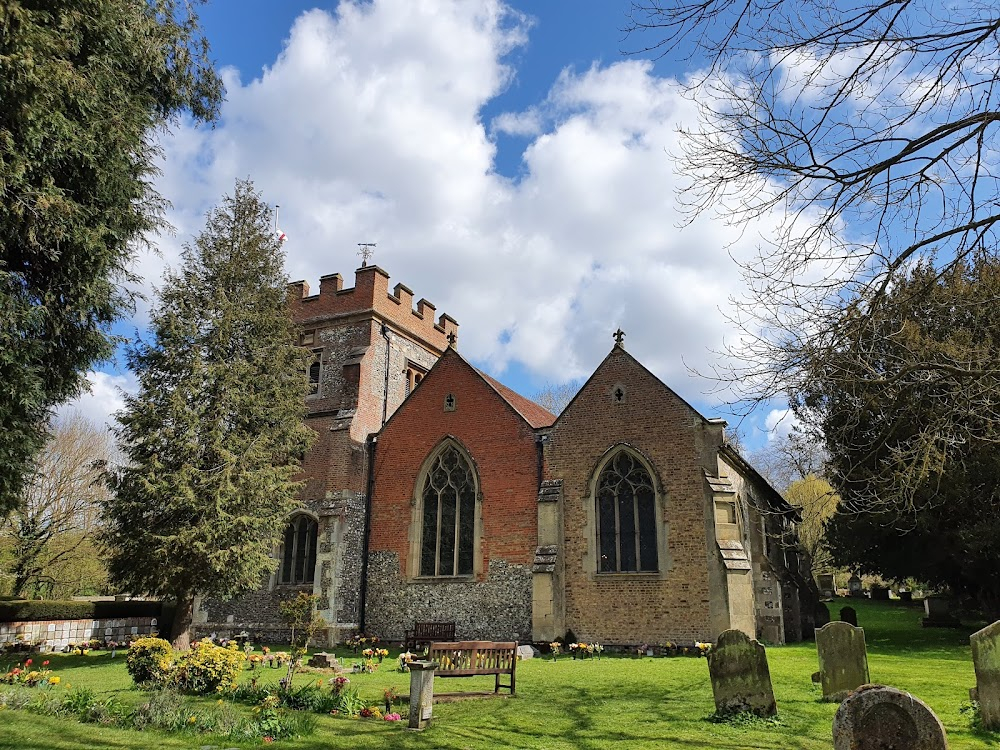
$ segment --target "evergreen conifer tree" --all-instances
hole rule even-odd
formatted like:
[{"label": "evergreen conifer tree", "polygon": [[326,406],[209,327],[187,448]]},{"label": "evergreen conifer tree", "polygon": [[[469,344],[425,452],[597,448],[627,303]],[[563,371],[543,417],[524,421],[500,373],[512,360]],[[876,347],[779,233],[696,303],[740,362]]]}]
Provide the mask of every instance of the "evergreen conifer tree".
[{"label": "evergreen conifer tree", "polygon": [[277,543],[299,486],[292,480],[314,433],[303,424],[307,353],[297,347],[287,304],[282,249],[270,226],[270,211],[249,182],[238,182],[233,196],[209,213],[205,228],[185,250],[180,270],[168,272],[151,320],[153,341],[136,345],[129,354],[129,367],[136,373],[140,387],[119,416],[119,443],[128,460],[108,477],[114,491],[103,510],[110,577],[124,590],[176,599],[177,610],[170,640],[185,648],[196,594],[225,598],[253,589],[273,564],[270,552]]}]

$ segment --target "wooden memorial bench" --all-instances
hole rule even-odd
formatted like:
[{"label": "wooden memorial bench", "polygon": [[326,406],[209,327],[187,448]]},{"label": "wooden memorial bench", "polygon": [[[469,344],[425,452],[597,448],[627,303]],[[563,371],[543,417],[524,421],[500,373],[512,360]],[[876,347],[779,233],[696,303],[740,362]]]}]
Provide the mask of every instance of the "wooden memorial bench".
[{"label": "wooden memorial bench", "polygon": [[[502,688],[508,689],[510,695],[515,695],[515,673],[517,661],[517,642],[465,641],[463,642],[437,642],[431,643],[426,659],[438,663],[438,667],[434,673],[435,677],[461,677],[481,675],[496,675],[494,694],[498,694]],[[509,675],[508,684],[502,684],[501,675]]]},{"label": "wooden memorial bench", "polygon": [[415,651],[420,644],[438,641],[455,641],[455,622],[414,622],[413,629],[405,630],[404,637],[404,648],[408,651]]}]

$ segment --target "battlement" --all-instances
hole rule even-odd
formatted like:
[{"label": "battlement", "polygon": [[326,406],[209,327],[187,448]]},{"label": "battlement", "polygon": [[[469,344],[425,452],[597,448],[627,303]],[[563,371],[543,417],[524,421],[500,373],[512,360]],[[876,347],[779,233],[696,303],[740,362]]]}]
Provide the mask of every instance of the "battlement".
[{"label": "battlement", "polygon": [[400,282],[389,292],[389,274],[378,266],[370,265],[356,269],[355,287],[345,288],[342,276],[338,273],[321,276],[319,294],[310,295],[310,287],[304,280],[289,283],[289,302],[294,320],[301,322],[319,322],[323,319],[371,311],[405,330],[422,337],[442,350],[448,346],[448,336],[458,332],[458,322],[444,312],[435,320],[436,307],[423,297],[413,306],[413,291]]}]

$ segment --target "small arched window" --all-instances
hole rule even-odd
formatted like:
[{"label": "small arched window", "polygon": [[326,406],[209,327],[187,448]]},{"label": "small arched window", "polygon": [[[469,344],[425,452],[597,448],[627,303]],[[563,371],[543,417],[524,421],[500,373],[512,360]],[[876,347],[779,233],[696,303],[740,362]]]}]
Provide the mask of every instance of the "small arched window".
[{"label": "small arched window", "polygon": [[315,520],[305,514],[298,514],[292,518],[286,528],[284,537],[282,563],[280,574],[280,583],[293,585],[313,583],[315,574],[318,525]]},{"label": "small arched window", "polygon": [[600,573],[658,572],[656,513],[656,495],[650,473],[639,459],[628,450],[620,450],[605,465],[599,475],[596,488],[597,518],[597,541]]},{"label": "small arched window", "polygon": [[474,574],[474,567],[477,485],[475,472],[468,458],[453,444],[447,444],[432,460],[424,475],[420,493],[422,506],[419,567],[419,576],[453,576]]}]

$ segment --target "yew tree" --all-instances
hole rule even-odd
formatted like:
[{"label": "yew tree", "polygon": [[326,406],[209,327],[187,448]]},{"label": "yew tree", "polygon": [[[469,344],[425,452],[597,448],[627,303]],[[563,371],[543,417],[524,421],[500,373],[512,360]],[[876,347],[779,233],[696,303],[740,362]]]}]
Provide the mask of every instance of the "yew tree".
[{"label": "yew tree", "polygon": [[794,409],[822,434],[829,480],[840,497],[834,516],[826,524],[826,538],[835,564],[899,580],[911,576],[977,598],[987,614],[1000,615],[1000,501],[1000,378],[995,367],[1000,358],[1000,261],[982,256],[976,263],[958,262],[942,273],[928,263],[919,263],[885,293],[884,303],[867,309],[862,299],[847,307],[840,320],[846,343],[838,351],[818,351],[809,362],[809,384],[794,392]]},{"label": "yew tree", "polygon": [[308,353],[299,348],[286,302],[286,283],[281,245],[271,228],[271,212],[249,182],[238,182],[234,194],[208,214],[205,228],[184,251],[180,268],[167,273],[151,315],[151,337],[131,349],[128,362],[140,385],[118,416],[120,448],[126,458],[122,467],[108,476],[114,493],[102,512],[110,578],[123,590],[175,599],[178,605],[171,638],[180,648],[187,645],[195,595],[228,598],[255,588],[274,565],[270,551],[276,546],[299,486],[292,480],[314,433],[303,424]]},{"label": "yew tree", "polygon": [[208,59],[208,50],[192,8],[197,4],[180,0],[5,0],[0,6],[0,384],[0,516],[17,505],[35,457],[45,443],[52,408],[78,394],[86,382],[85,372],[114,351],[108,328],[130,305],[122,289],[134,245],[161,222],[161,200],[153,188],[157,139],[173,117],[185,111],[202,120],[213,120],[221,99],[221,84]]}]

